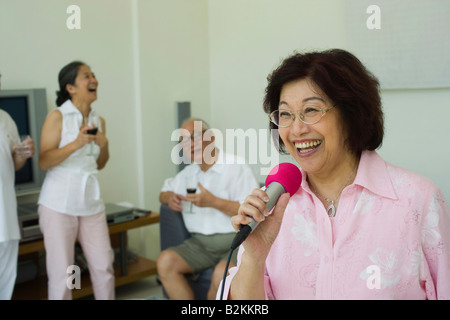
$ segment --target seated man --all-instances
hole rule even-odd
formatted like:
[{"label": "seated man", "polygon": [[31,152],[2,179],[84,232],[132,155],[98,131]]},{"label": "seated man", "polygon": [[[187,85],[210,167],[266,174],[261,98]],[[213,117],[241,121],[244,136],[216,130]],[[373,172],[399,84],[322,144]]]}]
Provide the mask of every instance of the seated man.
[{"label": "seated man", "polygon": [[[182,144],[184,155],[189,157],[193,163],[187,166],[172,179],[165,183],[160,194],[160,202],[169,206],[172,210],[182,212],[183,219],[187,229],[191,233],[191,237],[178,246],[169,248],[161,252],[157,260],[158,274],[166,292],[170,299],[194,299],[194,293],[184,275],[190,274],[198,275],[201,271],[214,267],[210,288],[208,292],[208,299],[214,299],[225,270],[226,262],[235,233],[231,225],[231,216],[236,215],[240,205],[258,184],[250,168],[244,164],[239,164],[236,157],[224,153],[214,145],[214,136],[203,140],[203,133],[208,129],[206,123],[201,120],[189,119],[182,124]],[[196,193],[187,193],[189,181],[194,181],[197,188]],[[229,266],[236,264],[236,249]]]}]

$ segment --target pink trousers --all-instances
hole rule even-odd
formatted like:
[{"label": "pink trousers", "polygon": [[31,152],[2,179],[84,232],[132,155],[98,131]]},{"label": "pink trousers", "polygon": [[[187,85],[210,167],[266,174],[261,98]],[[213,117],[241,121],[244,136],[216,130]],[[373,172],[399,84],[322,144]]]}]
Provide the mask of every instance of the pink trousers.
[{"label": "pink trousers", "polygon": [[75,243],[77,238],[82,248],[83,253],[87,261],[89,273],[95,298],[99,300],[115,300],[115,284],[113,264],[114,258],[114,254],[110,242],[110,238],[106,221],[105,212],[89,216],[74,216],[57,212],[41,205],[38,209],[40,228],[44,236],[44,243],[46,254],[46,266],[48,278],[48,300],[68,300],[72,299],[72,292],[68,284],[68,279],[72,276],[72,272],[67,273],[68,267],[74,265],[74,251]]}]

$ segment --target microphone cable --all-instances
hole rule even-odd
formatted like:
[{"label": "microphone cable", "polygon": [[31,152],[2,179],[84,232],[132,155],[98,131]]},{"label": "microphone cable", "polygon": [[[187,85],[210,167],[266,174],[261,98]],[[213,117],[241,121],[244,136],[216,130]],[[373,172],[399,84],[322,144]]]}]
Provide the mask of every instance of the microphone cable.
[{"label": "microphone cable", "polygon": [[234,238],[230,248],[229,256],[228,256],[227,260],[223,277],[221,289],[220,300],[223,300],[224,289],[225,287],[225,283],[228,271],[231,258],[235,249],[239,247],[245,240],[251,232],[252,230],[250,226],[248,225],[243,225],[239,231]]}]

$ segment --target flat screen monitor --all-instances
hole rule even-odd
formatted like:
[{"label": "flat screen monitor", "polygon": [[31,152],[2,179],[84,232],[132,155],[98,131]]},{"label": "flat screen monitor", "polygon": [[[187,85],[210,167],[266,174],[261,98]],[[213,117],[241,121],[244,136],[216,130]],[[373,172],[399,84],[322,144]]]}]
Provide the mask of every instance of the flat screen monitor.
[{"label": "flat screen monitor", "polygon": [[29,135],[34,139],[36,153],[33,158],[28,159],[24,167],[16,172],[15,179],[15,183],[16,193],[18,196],[26,194],[36,193],[40,190],[45,174],[39,167],[38,163],[38,159],[40,143],[40,136],[43,123],[47,115],[46,89],[25,89],[23,90],[0,90],[0,108],[6,111],[12,118],[16,124],[20,135]]}]

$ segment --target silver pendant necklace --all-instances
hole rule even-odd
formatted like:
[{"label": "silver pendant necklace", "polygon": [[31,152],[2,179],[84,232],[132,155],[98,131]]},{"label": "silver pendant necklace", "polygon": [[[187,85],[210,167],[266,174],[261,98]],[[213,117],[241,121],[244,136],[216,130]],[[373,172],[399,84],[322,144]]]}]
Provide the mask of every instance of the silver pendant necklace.
[{"label": "silver pendant necklace", "polygon": [[325,200],[326,202],[331,203],[327,208],[326,211],[329,217],[335,217],[336,213],[336,210],[335,203],[338,199],[340,196],[342,192],[348,184],[356,168],[356,166],[355,166],[350,174],[341,190],[338,195],[334,200],[327,198],[325,198],[322,196],[313,188],[311,182],[310,185],[311,189],[313,192],[315,194],[321,199]]},{"label": "silver pendant necklace", "polygon": [[334,205],[334,203],[336,199],[335,200],[331,200],[327,198],[325,200],[328,202],[332,201],[331,202],[330,206],[328,206],[327,211],[328,216],[330,217],[334,217],[336,214],[336,209]]}]

